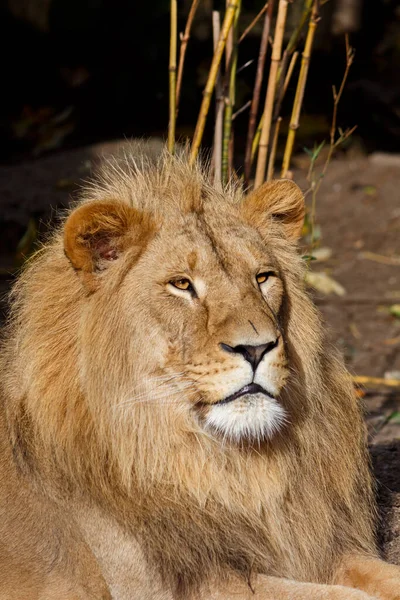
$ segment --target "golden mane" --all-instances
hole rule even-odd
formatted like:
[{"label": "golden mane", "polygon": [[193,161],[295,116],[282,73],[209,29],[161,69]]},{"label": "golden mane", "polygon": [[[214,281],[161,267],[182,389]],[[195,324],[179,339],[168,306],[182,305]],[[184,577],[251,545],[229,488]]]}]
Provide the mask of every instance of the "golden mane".
[{"label": "golden mane", "polygon": [[[292,376],[281,398],[289,408],[290,422],[274,439],[254,446],[221,442],[195,428],[185,412],[172,409],[182,398],[182,387],[170,387],[166,403],[147,396],[146,380],[136,382],[136,397],[130,397],[136,368],[130,359],[132,344],[120,292],[133,259],[129,257],[113,265],[113,276],[104,281],[101,295],[86,289],[64,252],[63,225],[28,264],[11,292],[12,311],[2,348],[1,376],[8,431],[20,469],[55,498],[82,493],[93,499],[140,539],[148,559],[183,597],[208,577],[227,566],[248,580],[257,571],[304,581],[329,581],[339,553],[356,549],[361,552],[373,550],[371,485],[364,450],[364,431],[352,385],[342,363],[327,341],[320,319],[303,286],[304,266],[294,244],[285,238],[282,221],[269,216],[265,242],[272,249],[284,277],[286,297],[282,310],[282,322]],[[155,228],[178,213],[200,213],[208,206],[226,202],[237,211],[245,196],[234,184],[217,191],[211,186],[207,169],[189,167],[184,159],[164,155],[157,164],[131,157],[107,164],[94,184],[85,189],[78,204],[117,199],[119,203],[151,215]],[[147,348],[149,341],[140,337],[147,308],[139,307],[133,324],[136,343]],[[81,352],[89,347],[93,361],[86,361]],[[97,318],[87,320],[88,311]]]}]

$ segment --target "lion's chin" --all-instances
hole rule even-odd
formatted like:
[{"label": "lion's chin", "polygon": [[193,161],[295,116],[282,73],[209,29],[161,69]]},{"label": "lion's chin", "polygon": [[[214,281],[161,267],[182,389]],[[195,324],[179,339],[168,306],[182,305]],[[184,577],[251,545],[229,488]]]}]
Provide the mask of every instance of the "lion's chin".
[{"label": "lion's chin", "polygon": [[287,420],[287,413],[277,400],[262,393],[243,395],[239,398],[228,403],[218,403],[210,406],[204,419],[205,428],[212,433],[235,442],[243,440],[254,441],[260,441],[272,438],[281,428]]}]

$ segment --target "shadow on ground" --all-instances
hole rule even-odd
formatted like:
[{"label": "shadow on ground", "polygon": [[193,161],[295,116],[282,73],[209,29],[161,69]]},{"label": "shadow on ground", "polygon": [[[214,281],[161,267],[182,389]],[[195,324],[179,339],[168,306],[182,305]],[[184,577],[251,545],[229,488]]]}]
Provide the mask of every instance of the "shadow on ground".
[{"label": "shadow on ground", "polygon": [[377,490],[380,518],[379,529],[378,533],[380,546],[386,558],[392,562],[400,564],[400,440],[396,440],[391,443],[372,446],[371,453],[374,472],[377,480]]}]

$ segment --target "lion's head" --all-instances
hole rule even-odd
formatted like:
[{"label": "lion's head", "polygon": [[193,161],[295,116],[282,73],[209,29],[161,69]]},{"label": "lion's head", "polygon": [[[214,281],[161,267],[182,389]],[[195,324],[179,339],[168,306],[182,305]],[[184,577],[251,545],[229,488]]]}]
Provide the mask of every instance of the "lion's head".
[{"label": "lion's head", "polygon": [[[300,235],[304,213],[303,194],[293,182],[286,180],[269,183],[243,200],[233,188],[226,194],[218,193],[203,181],[198,171],[183,170],[180,163],[180,172],[164,172],[165,181],[152,182],[150,173],[146,188],[133,173],[123,190],[102,189],[102,199],[81,204],[69,217],[64,228],[65,253],[88,295],[81,330],[82,337],[87,340],[80,358],[83,387],[90,381],[89,395],[101,396],[108,387],[121,389],[113,410],[127,418],[133,405],[140,403],[169,403],[172,411],[186,415],[187,425],[235,442],[270,439],[290,415],[279,395],[289,376],[287,354],[288,332],[282,316],[288,293],[288,264],[282,264],[282,243],[291,258],[290,269],[297,271],[299,262],[293,244]],[[109,345],[118,343],[125,357],[118,357]]]}]

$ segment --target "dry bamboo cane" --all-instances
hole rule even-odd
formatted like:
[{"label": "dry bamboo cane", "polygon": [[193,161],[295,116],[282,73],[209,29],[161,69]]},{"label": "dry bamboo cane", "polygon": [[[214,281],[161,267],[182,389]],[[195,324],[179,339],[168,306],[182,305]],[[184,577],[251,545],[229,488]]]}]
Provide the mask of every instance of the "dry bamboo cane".
[{"label": "dry bamboo cane", "polygon": [[[283,90],[282,98],[280,100],[282,104],[288,88],[299,53],[296,51],[292,56],[291,60],[285,80]],[[257,151],[262,128],[263,118],[261,117],[259,124],[257,127],[252,143],[251,150],[251,161],[252,164]]]},{"label": "dry bamboo cane", "polygon": [[272,120],[272,126],[275,124],[277,119],[280,114],[283,95],[284,83],[288,67],[289,57],[285,49],[282,55],[282,59],[281,60],[278,68],[276,89],[275,94],[275,100],[273,113]]},{"label": "dry bamboo cane", "polygon": [[286,76],[283,87],[282,101],[285,96],[292,76],[295,65],[296,64],[299,53],[298,51],[295,51],[292,56]]},{"label": "dry bamboo cane", "polygon": [[303,28],[309,17],[312,9],[313,0],[305,0],[301,17],[298,23],[297,27],[292,34],[290,38],[286,48],[286,52],[290,55],[295,50],[299,38]]},{"label": "dry bamboo cane", "polygon": [[263,124],[260,137],[258,158],[254,188],[256,189],[261,186],[264,181],[266,166],[273,110],[277,80],[277,73],[281,57],[282,45],[285,27],[287,10],[288,4],[288,0],[279,0],[278,12],[273,45],[271,62],[263,118]]},{"label": "dry bamboo cane", "polygon": [[[302,30],[310,15],[312,8],[313,0],[305,0],[304,3],[302,14],[297,27],[292,34],[285,50],[284,51],[282,60],[278,69],[277,84],[278,89],[273,118],[274,123],[279,115],[284,93],[284,83],[283,79],[285,76],[288,58],[293,54]],[[290,69],[292,65],[292,60],[289,67]],[[297,55],[295,60],[297,60]]]},{"label": "dry bamboo cane", "polygon": [[176,112],[176,66],[177,44],[177,0],[171,0],[170,9],[170,45],[169,68],[169,116],[168,139],[168,148],[169,152],[174,153],[175,145]]},{"label": "dry bamboo cane", "polygon": [[273,179],[274,171],[274,165],[276,153],[278,139],[280,127],[282,121],[282,117],[278,116],[275,126],[271,148],[268,165],[267,174],[267,181]]},{"label": "dry bamboo cane", "polygon": [[181,40],[179,60],[178,67],[176,89],[176,110],[178,113],[181,90],[184,64],[187,46],[189,41],[190,37],[191,28],[196,11],[201,0],[193,0],[189,13],[185,28],[183,35],[181,33]]},{"label": "dry bamboo cane", "polygon": [[244,171],[244,181],[246,188],[250,180],[252,161],[252,145],[254,137],[262,83],[263,79],[264,70],[267,51],[268,41],[274,6],[274,0],[270,0],[268,7],[268,11],[265,17],[260,45],[254,89],[250,111],[247,137],[245,154]]},{"label": "dry bamboo cane", "polygon": [[231,0],[226,12],[223,23],[219,40],[218,41],[217,49],[213,57],[207,82],[203,94],[203,98],[192,143],[189,160],[190,164],[194,163],[197,157],[204,131],[206,119],[208,114],[212,95],[215,85],[218,70],[222,57],[229,31],[232,26],[239,0]]},{"label": "dry bamboo cane", "polygon": [[313,42],[319,18],[318,13],[318,1],[314,0],[313,8],[309,22],[308,31],[304,51],[302,55],[302,60],[292,112],[282,166],[281,177],[287,177],[289,172],[290,162],[293,150],[296,133],[299,126],[299,121],[302,105],[306,84],[311,54]]},{"label": "dry bamboo cane", "polygon": [[223,137],[222,158],[222,181],[225,185],[231,174],[233,158],[232,154],[233,146],[231,145],[232,127],[232,120],[233,108],[235,104],[236,76],[238,53],[238,23],[241,6],[241,0],[239,0],[237,9],[235,15],[233,27],[231,31],[232,36],[231,41],[232,46],[230,56],[227,56],[229,67],[229,84],[228,97],[226,103],[224,117]]},{"label": "dry bamboo cane", "polygon": [[[222,164],[222,146],[223,124],[224,100],[220,73],[218,70],[216,82],[216,111],[214,135],[213,162],[214,168],[214,182],[218,184],[221,182]],[[215,53],[220,35],[220,15],[218,11],[213,11],[212,16],[214,52]]]}]

